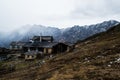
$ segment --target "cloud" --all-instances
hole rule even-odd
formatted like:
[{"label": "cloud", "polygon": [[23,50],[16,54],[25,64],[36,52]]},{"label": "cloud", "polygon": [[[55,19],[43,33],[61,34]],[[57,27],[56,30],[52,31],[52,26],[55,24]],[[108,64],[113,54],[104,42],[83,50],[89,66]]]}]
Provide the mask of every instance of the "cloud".
[{"label": "cloud", "polygon": [[38,24],[50,26],[55,26],[61,28],[70,27],[77,24],[78,25],[87,25],[89,24],[101,22],[105,20],[113,19],[120,20],[120,0],[0,0],[0,30],[2,30],[2,31],[7,29],[8,31],[11,30],[18,28],[23,25],[30,24]]},{"label": "cloud", "polygon": [[74,9],[71,13],[71,17],[74,18],[91,18],[98,17],[96,18],[101,17],[106,17],[120,14],[120,7],[119,9],[120,5],[120,0],[108,0],[110,1],[106,0],[91,0],[93,1],[87,0],[78,0],[80,1],[76,0],[75,5],[76,5]]}]

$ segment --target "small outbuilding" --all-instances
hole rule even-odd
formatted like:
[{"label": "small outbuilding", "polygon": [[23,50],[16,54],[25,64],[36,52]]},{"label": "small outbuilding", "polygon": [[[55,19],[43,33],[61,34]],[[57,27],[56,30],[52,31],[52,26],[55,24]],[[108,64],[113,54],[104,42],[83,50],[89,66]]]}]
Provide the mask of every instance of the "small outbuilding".
[{"label": "small outbuilding", "polygon": [[31,52],[26,52],[24,53],[25,57],[25,60],[31,60],[39,58],[42,56],[42,52],[30,51]]},{"label": "small outbuilding", "polygon": [[11,42],[10,45],[10,50],[22,50],[24,45],[25,45],[26,42],[22,42],[20,41],[18,42]]}]

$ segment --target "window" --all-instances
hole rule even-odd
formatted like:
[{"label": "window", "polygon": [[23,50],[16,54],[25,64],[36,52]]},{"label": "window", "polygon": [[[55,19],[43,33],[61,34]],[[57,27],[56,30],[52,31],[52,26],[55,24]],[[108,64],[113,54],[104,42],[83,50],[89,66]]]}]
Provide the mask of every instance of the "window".
[{"label": "window", "polygon": [[29,58],[29,55],[26,56]]},{"label": "window", "polygon": [[22,49],[22,46],[19,46],[20,49]]},{"label": "window", "polygon": [[10,50],[11,49],[14,47],[10,46]]},{"label": "window", "polygon": [[19,48],[17,47],[19,46],[15,46],[15,49]]}]

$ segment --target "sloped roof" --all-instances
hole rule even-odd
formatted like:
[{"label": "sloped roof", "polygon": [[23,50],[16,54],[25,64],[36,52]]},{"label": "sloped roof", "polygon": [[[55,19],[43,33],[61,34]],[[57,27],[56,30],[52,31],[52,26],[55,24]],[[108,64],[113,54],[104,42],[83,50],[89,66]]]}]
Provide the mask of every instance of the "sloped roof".
[{"label": "sloped roof", "polygon": [[24,46],[26,42],[22,42],[18,41],[20,42],[11,42],[10,45],[13,46]]},{"label": "sloped roof", "polygon": [[26,47],[43,47],[50,48],[58,44],[57,42],[36,42],[32,43],[27,43],[23,46]]},{"label": "sloped roof", "polygon": [[64,44],[70,46],[74,46],[76,44],[69,42],[61,42],[61,41],[58,43]]},{"label": "sloped roof", "polygon": [[60,44],[64,44],[68,46],[73,46],[74,44],[66,42],[32,42],[34,43],[28,42],[13,42],[9,45],[13,46],[17,46],[30,47],[41,47],[52,48],[52,47],[57,45]]},{"label": "sloped roof", "polygon": [[63,44],[65,44],[69,46],[73,46],[75,44],[68,42],[63,42]]},{"label": "sloped roof", "polygon": [[26,55],[35,55],[43,53],[41,52],[32,51],[24,53]]}]

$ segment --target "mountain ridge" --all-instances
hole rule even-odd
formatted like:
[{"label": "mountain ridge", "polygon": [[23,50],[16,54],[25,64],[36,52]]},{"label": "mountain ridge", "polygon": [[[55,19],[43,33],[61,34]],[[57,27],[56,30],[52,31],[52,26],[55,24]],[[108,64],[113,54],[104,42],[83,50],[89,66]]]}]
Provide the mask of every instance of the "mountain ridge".
[{"label": "mountain ridge", "polygon": [[66,42],[70,42],[74,43],[78,41],[78,40],[82,40],[97,33],[99,33],[107,30],[111,27],[118,24],[119,22],[115,20],[108,20],[110,21],[105,21],[101,23],[96,24],[88,25],[83,26],[75,25],[72,27],[67,28],[63,29],[61,29],[53,27],[48,27],[41,25],[26,25],[19,29],[14,31],[14,32],[11,33],[0,38],[0,46],[4,46],[7,47],[5,46],[9,47],[10,42],[15,41],[27,41],[32,37],[36,35],[41,35],[46,36],[50,35],[48,36],[53,36],[55,40],[55,41],[64,42],[62,41]]}]

